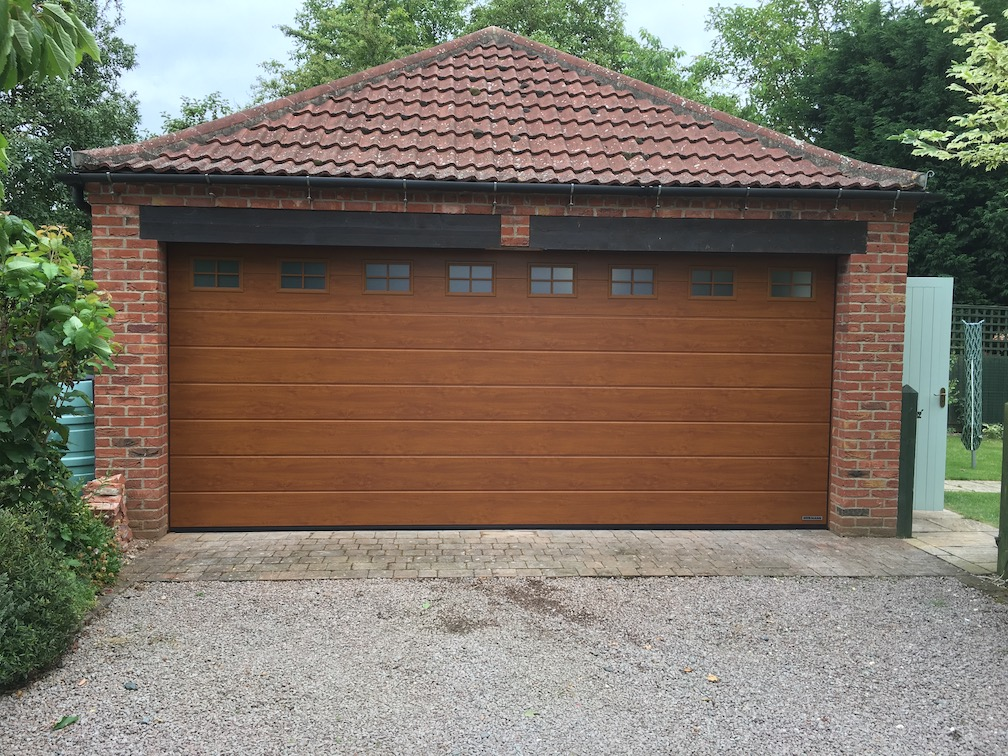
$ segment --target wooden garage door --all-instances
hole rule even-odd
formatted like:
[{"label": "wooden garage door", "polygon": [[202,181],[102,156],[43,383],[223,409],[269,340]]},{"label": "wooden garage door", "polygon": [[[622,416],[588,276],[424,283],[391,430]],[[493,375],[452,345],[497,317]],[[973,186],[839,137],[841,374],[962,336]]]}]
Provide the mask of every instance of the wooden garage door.
[{"label": "wooden garage door", "polygon": [[[170,523],[173,528],[229,527],[667,525],[824,525],[826,519],[834,265],[831,257],[628,256],[596,253],[534,256],[525,253],[175,245],[170,249]],[[373,286],[394,291],[366,291],[366,270]]]}]

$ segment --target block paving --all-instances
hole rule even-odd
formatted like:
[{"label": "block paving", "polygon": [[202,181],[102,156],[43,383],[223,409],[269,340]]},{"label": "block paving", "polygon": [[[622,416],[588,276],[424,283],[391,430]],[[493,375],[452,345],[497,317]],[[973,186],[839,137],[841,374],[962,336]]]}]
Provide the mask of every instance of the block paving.
[{"label": "block paving", "polygon": [[829,531],[751,530],[394,530],[385,531],[298,531],[170,533],[139,552],[122,573],[128,581],[287,580],[347,578],[462,578],[508,576],[580,576],[617,578],[671,576],[908,576],[959,575],[961,567],[902,539],[843,538]]}]

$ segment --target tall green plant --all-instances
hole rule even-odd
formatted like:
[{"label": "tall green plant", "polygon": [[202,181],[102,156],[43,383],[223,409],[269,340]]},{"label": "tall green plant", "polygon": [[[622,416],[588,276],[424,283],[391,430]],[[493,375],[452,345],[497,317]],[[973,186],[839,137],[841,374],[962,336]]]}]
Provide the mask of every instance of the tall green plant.
[{"label": "tall green plant", "polygon": [[68,396],[74,383],[90,373],[112,366],[112,332],[108,324],[114,313],[110,304],[97,293],[98,284],[88,278],[67,245],[70,235],[65,229],[49,226],[36,230],[27,222],[6,214],[0,224],[0,245],[6,246],[0,276],[0,293],[4,299],[0,320],[0,428],[4,441],[0,456],[0,488],[5,502],[24,500],[40,502],[57,497],[52,480],[67,440],[67,428],[58,422],[61,401]]}]

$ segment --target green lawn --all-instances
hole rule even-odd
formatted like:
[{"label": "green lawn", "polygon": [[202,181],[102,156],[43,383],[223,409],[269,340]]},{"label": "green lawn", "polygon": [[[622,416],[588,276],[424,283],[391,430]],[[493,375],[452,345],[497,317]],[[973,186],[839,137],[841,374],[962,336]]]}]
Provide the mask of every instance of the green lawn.
[{"label": "green lawn", "polygon": [[986,523],[995,527],[999,527],[1000,507],[1000,493],[982,493],[945,491],[945,507],[967,518]]},{"label": "green lawn", "polygon": [[977,451],[977,469],[971,469],[971,453],[963,445],[959,437],[950,435],[947,438],[946,479],[953,480],[1001,480],[1001,474],[1003,441],[984,439]]}]

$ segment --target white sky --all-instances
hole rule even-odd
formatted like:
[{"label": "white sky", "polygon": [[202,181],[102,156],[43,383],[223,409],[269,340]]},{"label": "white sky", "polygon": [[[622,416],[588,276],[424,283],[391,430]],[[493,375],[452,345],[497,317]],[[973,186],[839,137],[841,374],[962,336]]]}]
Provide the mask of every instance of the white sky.
[{"label": "white sky", "polygon": [[[137,48],[138,67],[122,76],[122,89],[137,92],[141,109],[141,132],[161,133],[162,112],[178,115],[182,96],[201,97],[218,90],[235,106],[246,106],[251,100],[251,90],[261,72],[260,63],[270,59],[287,60],[287,39],[276,26],[293,23],[296,11],[302,6],[300,0],[123,0],[124,22],[118,33]],[[658,36],[667,47],[680,46],[691,57],[706,51],[711,35],[703,28],[709,5],[754,5],[756,0],[723,0],[719,3],[706,0],[623,0],[627,11],[627,29],[635,34],[642,26]]]}]

